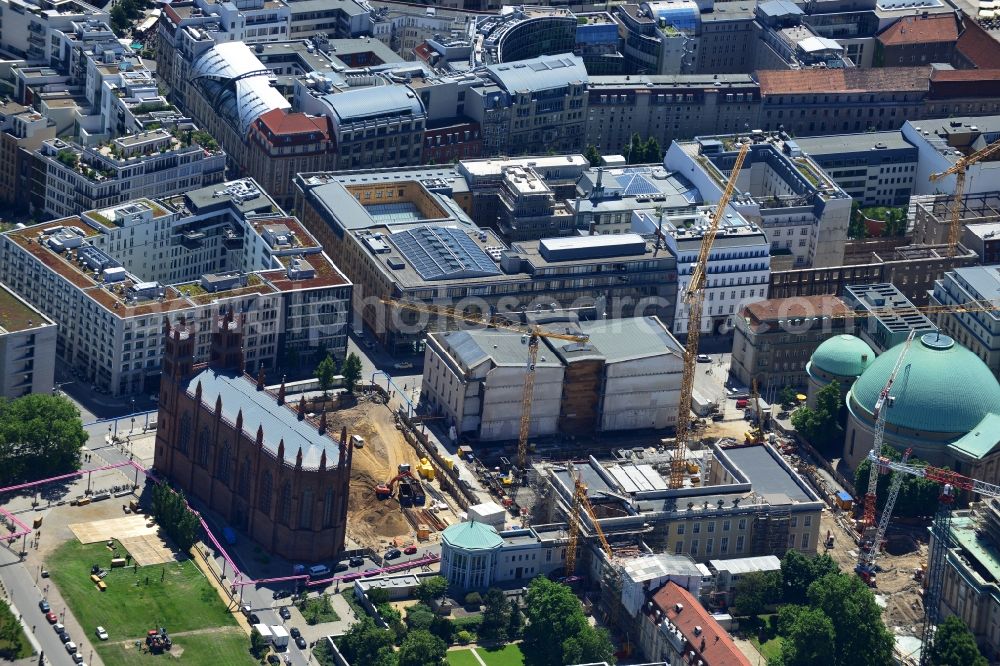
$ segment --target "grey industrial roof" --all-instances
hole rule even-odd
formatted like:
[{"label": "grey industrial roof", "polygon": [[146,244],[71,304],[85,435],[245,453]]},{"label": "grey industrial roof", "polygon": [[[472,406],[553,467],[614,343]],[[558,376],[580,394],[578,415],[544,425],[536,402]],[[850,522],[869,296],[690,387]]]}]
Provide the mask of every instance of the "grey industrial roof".
[{"label": "grey industrial roof", "polygon": [[[496,329],[472,329],[443,334],[442,339],[452,354],[465,367],[472,368],[489,359],[494,366],[527,366],[529,358],[528,346],[522,335],[512,331]],[[535,367],[560,367],[561,363],[555,360],[548,360],[544,352],[540,351]]]},{"label": "grey industrial roof", "polygon": [[607,363],[615,363],[657,356],[670,353],[683,354],[682,347],[666,328],[659,319],[653,316],[648,317],[579,322],[578,327],[581,332],[589,336],[588,342],[583,344],[546,337],[546,343],[554,349],[559,356],[568,362],[589,358],[602,359]]},{"label": "grey industrial roof", "polygon": [[1000,307],[1000,266],[987,266],[960,267],[955,269],[956,274],[962,278],[978,294],[980,298],[996,304]]},{"label": "grey industrial roof", "polygon": [[189,379],[186,388],[187,394],[193,397],[200,382],[202,389],[202,404],[214,410],[217,398],[221,398],[223,416],[235,424],[239,411],[243,414],[243,429],[253,437],[261,426],[263,430],[265,449],[273,455],[277,455],[279,442],[283,440],[285,460],[292,466],[300,447],[303,455],[303,466],[315,468],[319,465],[322,454],[325,450],[327,469],[336,467],[339,459],[339,444],[321,433],[308,422],[298,420],[296,412],[286,406],[278,405],[275,397],[265,391],[257,391],[255,383],[236,371],[222,371],[208,367]]},{"label": "grey industrial roof", "polygon": [[888,150],[911,150],[915,159],[918,149],[908,142],[903,136],[900,130],[895,131],[807,137],[796,138],[795,142],[803,152],[811,156],[819,156],[838,155],[875,149]]},{"label": "grey industrial roof", "polygon": [[576,83],[586,83],[589,78],[582,59],[570,53],[566,53],[495,65],[490,65],[486,68],[492,78],[502,85],[509,92],[545,90],[563,87]]},{"label": "grey industrial roof", "polygon": [[471,277],[481,277],[501,274],[499,267],[469,236],[465,230],[451,227],[425,225],[416,227],[391,234],[387,238],[410,263],[423,279],[428,280],[453,279]]},{"label": "grey industrial roof", "polygon": [[293,18],[298,14],[317,12],[325,12],[335,10],[338,12],[342,12],[350,16],[354,16],[368,13],[368,11],[359,3],[354,0],[294,0],[294,1],[286,3]]},{"label": "grey industrial roof", "polygon": [[634,582],[640,582],[660,578],[668,575],[691,576],[702,576],[703,572],[690,556],[660,553],[626,560],[623,565],[625,575]]},{"label": "grey industrial roof", "polygon": [[768,0],[759,4],[758,8],[760,12],[766,16],[784,16],[789,15],[796,16],[803,15],[805,12],[792,2],[788,0]]},{"label": "grey industrial roof", "polygon": [[781,560],[777,557],[773,555],[767,555],[765,556],[760,556],[723,560],[710,560],[709,563],[714,570],[719,571],[725,571],[735,574],[741,574],[754,572],[771,571],[781,570]]},{"label": "grey industrial roof", "polygon": [[382,117],[405,115],[417,116],[423,114],[423,107],[416,95],[405,85],[394,85],[370,87],[325,95],[324,99],[334,113],[334,120],[339,123],[347,123]]},{"label": "grey industrial roof", "polygon": [[800,486],[789,472],[781,466],[764,445],[726,449],[725,454],[748,478],[755,493],[765,496],[783,495],[794,501],[806,502],[814,499]]}]

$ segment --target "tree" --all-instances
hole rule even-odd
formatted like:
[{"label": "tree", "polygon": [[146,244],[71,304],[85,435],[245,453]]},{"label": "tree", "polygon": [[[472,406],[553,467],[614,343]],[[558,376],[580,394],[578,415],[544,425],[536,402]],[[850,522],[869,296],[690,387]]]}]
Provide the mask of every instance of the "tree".
[{"label": "tree", "polygon": [[644,162],[661,162],[664,158],[664,154],[659,143],[655,137],[648,137],[644,145]]},{"label": "tree", "polygon": [[183,552],[187,552],[197,540],[200,527],[199,519],[188,507],[183,493],[172,489],[163,482],[153,487],[152,506],[152,511],[158,523]]},{"label": "tree", "polygon": [[407,626],[410,630],[430,630],[434,622],[435,615],[431,608],[422,603],[417,603],[407,608],[405,621]]},{"label": "tree", "polygon": [[429,605],[432,600],[439,598],[444,594],[447,589],[447,580],[441,576],[434,576],[422,580],[419,584],[415,592],[415,596],[423,603]]},{"label": "tree", "polygon": [[588,145],[584,153],[584,155],[592,167],[597,167],[601,165],[602,158],[599,152],[594,145]]},{"label": "tree", "polygon": [[268,642],[256,627],[252,627],[250,635],[250,653],[257,659],[261,659],[268,648]]},{"label": "tree", "polygon": [[328,354],[317,366],[315,372],[320,388],[323,392],[324,398],[326,398],[331,387],[332,389],[334,375],[336,374],[336,364],[332,356]]},{"label": "tree", "polygon": [[741,614],[755,616],[761,614],[767,607],[778,603],[782,597],[782,576],[780,571],[770,571],[766,572],[753,572],[742,577],[737,584],[734,604],[739,610]]},{"label": "tree", "polygon": [[609,663],[614,663],[614,649],[606,629],[592,627],[587,623],[579,633],[566,639],[563,643],[562,648],[564,663],[568,664]]},{"label": "tree", "polygon": [[838,572],[839,568],[834,560],[827,554],[809,557],[795,550],[788,550],[784,556],[781,566],[781,574],[783,593],[782,600],[789,604],[804,604],[807,600],[807,595],[810,585],[817,580],[829,574]]},{"label": "tree", "polygon": [[510,617],[510,606],[503,592],[496,588],[490,588],[483,598],[484,608],[482,615],[482,623],[478,632],[481,637],[488,640],[499,641],[507,640]]},{"label": "tree", "polygon": [[623,150],[628,164],[634,164],[641,163],[645,155],[645,147],[638,133],[634,133],[630,139],[630,143],[625,146]]},{"label": "tree", "polygon": [[473,591],[465,595],[464,602],[467,607],[470,607],[478,610],[478,608],[483,604],[483,599],[481,595],[477,592]]},{"label": "tree", "polygon": [[796,390],[789,386],[784,386],[779,394],[779,401],[782,406],[787,408],[796,404],[798,399]]},{"label": "tree", "polygon": [[415,630],[408,633],[399,650],[398,659],[399,666],[436,666],[444,664],[447,650],[447,645],[439,638],[424,630]]},{"label": "tree", "polygon": [[848,237],[852,239],[864,239],[867,235],[867,230],[861,210],[859,201],[855,200],[852,204],[851,215],[848,230]]},{"label": "tree", "polygon": [[837,649],[833,654],[833,666],[881,666],[892,662],[894,640],[891,633],[886,629],[872,591],[856,575],[831,573],[813,582],[809,587],[807,596],[812,607],[823,612],[832,622],[835,633]]},{"label": "tree", "polygon": [[817,447],[824,448],[838,442],[843,442],[843,431],[839,422],[840,409],[843,405],[843,400],[838,381],[833,381],[817,393],[815,409],[805,406],[798,409],[792,416],[792,424],[799,433]]},{"label": "tree", "polygon": [[979,652],[974,636],[962,620],[956,616],[950,616],[939,624],[931,647],[928,653],[928,663],[932,666],[988,666],[988,660]]},{"label": "tree", "polygon": [[[932,481],[923,478],[906,475],[903,479],[893,514],[902,517],[921,517],[933,515],[936,510],[941,487]],[[855,488],[867,489],[872,464],[865,458],[855,471]],[[877,507],[881,510],[885,503],[893,474],[887,474],[878,476],[877,485]],[[894,449],[885,445],[882,450],[882,455],[894,461],[901,460],[901,455]],[[911,458],[909,463],[918,465],[922,463],[919,459]]]},{"label": "tree", "polygon": [[348,354],[345,360],[341,371],[344,378],[344,385],[348,393],[353,393],[356,384],[361,379],[362,371],[362,364],[360,358],[352,352]]},{"label": "tree", "polygon": [[821,610],[794,606],[786,606],[782,608],[797,609],[788,629],[782,633],[783,638],[781,656],[782,666],[812,666],[829,662],[830,658],[836,652],[835,633],[833,622]]},{"label": "tree", "polygon": [[517,600],[513,598],[510,601],[508,625],[506,632],[508,640],[513,640],[521,636],[524,626],[524,615]]},{"label": "tree", "polygon": [[392,634],[379,628],[371,617],[365,616],[355,622],[341,638],[338,646],[340,651],[349,663],[368,664],[383,666],[396,666],[397,660],[393,647]]},{"label": "tree", "polygon": [[530,584],[527,595],[526,612],[528,623],[524,631],[523,649],[526,666],[547,666],[551,664],[579,663],[583,661],[611,661],[611,650],[607,651],[608,657],[591,658],[592,655],[605,654],[604,643],[611,644],[606,634],[590,635],[592,629],[584,616],[579,602],[569,587],[538,576]]},{"label": "tree", "polygon": [[32,394],[10,401],[0,399],[0,481],[32,480],[77,470],[80,465],[80,450],[89,438],[82,425],[77,408],[65,397],[42,394]]}]

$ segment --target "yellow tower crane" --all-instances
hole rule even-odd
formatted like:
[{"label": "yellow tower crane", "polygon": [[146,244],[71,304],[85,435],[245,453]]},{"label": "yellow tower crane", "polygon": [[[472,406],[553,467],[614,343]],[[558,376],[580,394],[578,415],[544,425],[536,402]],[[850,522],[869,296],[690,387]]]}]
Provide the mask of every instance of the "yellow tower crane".
[{"label": "yellow tower crane", "polygon": [[956,183],[951,205],[948,238],[949,256],[955,256],[961,230],[961,218],[962,200],[964,193],[966,172],[968,167],[981,161],[1000,151],[1000,139],[982,149],[971,154],[960,158],[949,168],[944,171],[930,175],[929,179],[933,182],[950,175],[956,175]]},{"label": "yellow tower crane", "polygon": [[565,560],[565,574],[568,578],[574,575],[578,545],[581,528],[581,517],[584,512],[589,516],[602,547],[610,560],[614,561],[614,555],[610,545],[607,540],[599,523],[597,517],[587,496],[587,487],[578,476],[574,485],[573,499],[568,517],[569,529]]},{"label": "yellow tower crane", "polygon": [[728,181],[715,209],[708,227],[703,236],[698,258],[695,264],[684,296],[687,307],[687,332],[675,442],[671,464],[670,488],[674,489],[682,487],[686,464],[687,441],[691,424],[691,407],[701,325],[701,315],[704,303],[709,256],[722,219],[734,192],[739,174],[751,144],[748,140],[741,145]]},{"label": "yellow tower crane", "polygon": [[498,318],[468,313],[445,306],[398,300],[384,301],[384,303],[404,310],[433,314],[446,319],[477,325],[511,331],[527,336],[528,360],[525,376],[520,419],[517,458],[517,467],[522,473],[526,467],[531,414],[535,375],[535,370],[540,338],[548,338],[580,343],[588,341],[589,337],[585,335],[566,334],[546,331],[537,326],[520,326]]}]

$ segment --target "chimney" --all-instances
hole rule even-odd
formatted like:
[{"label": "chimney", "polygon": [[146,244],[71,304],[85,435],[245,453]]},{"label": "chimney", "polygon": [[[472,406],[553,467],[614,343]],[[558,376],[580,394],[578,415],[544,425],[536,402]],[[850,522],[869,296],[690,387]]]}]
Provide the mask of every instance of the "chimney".
[{"label": "chimney", "polygon": [[256,387],[257,390],[260,391],[264,390],[265,384],[265,371],[262,363],[258,372]]},{"label": "chimney", "polygon": [[674,604],[674,609],[677,614],[680,614],[683,610],[683,604],[679,603]]},{"label": "chimney", "polygon": [[279,389],[278,400],[277,399],[278,405],[285,405],[286,389],[285,384],[286,378],[284,375]]},{"label": "chimney", "polygon": [[300,401],[298,407],[298,412],[297,416],[300,421],[304,419],[306,411],[305,402],[304,396],[300,396]]}]

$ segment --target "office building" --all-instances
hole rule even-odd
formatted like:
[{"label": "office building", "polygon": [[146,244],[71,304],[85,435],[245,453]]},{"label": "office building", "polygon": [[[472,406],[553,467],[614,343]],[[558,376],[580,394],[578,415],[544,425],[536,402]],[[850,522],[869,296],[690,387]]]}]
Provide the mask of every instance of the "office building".
[{"label": "office building", "polygon": [[936,318],[941,330],[966,347],[983,361],[1000,378],[1000,270],[997,265],[957,268],[944,274],[941,279],[936,280],[930,295],[930,304],[935,305],[955,305],[969,303],[982,304],[986,309],[979,312],[938,314]]},{"label": "office building", "polygon": [[[542,328],[586,337],[585,343],[543,337],[535,372],[530,435],[574,434],[667,427],[676,421],[683,350],[662,323],[654,317],[581,322],[571,325],[553,323]],[[421,397],[433,413],[445,415],[447,427],[454,427],[457,433],[484,441],[517,439],[520,426],[525,369],[528,362],[528,346],[523,336],[511,331],[486,329],[429,334],[427,342]]]},{"label": "office building", "polygon": [[905,341],[911,331],[916,331],[918,337],[923,333],[938,331],[937,325],[921,312],[891,283],[875,283],[877,284],[849,285],[844,288],[842,299],[846,305],[858,314],[853,320],[856,335],[879,354]]},{"label": "office building", "polygon": [[742,308],[736,319],[732,351],[731,372],[743,385],[750,386],[755,379],[762,394],[769,395],[787,386],[797,389],[805,388],[808,378],[808,364],[810,357],[826,340],[840,336],[847,330],[848,320],[842,316],[850,311],[840,299],[832,295],[786,298],[773,298],[752,303]]},{"label": "office building", "polygon": [[159,473],[259,544],[267,552],[293,561],[320,562],[336,558],[344,550],[353,449],[345,427],[337,441],[326,429],[325,413],[318,422],[305,412],[305,402],[286,403],[283,382],[277,392],[266,390],[263,367],[255,378],[246,372],[243,354],[244,317],[230,312],[209,323],[212,350],[210,363],[195,363],[196,339],[206,327],[186,324],[164,325],[163,380],[160,385],[158,423],[154,464]]},{"label": "office building", "polygon": [[0,255],[0,279],[59,324],[57,359],[99,390],[118,396],[153,391],[161,380],[162,320],[185,321],[202,331],[195,339],[195,360],[207,360],[210,352],[209,328],[212,318],[231,308],[242,315],[246,366],[275,368],[282,364],[313,363],[319,350],[344,358],[351,285],[297,220],[285,214],[250,180],[238,180],[159,200],[139,200],[3,234]]},{"label": "office building", "polygon": [[993,222],[971,223],[965,225],[963,231],[962,244],[978,254],[981,263],[987,265],[1000,264],[1000,219]]},{"label": "office building", "polygon": [[938,14],[909,16],[900,19],[878,34],[876,40],[875,65],[881,67],[907,67],[928,63],[952,63],[955,47],[959,37],[959,27],[956,14]]},{"label": "office building", "polygon": [[[757,135],[744,163],[737,182],[737,192],[729,204],[748,221],[762,228],[771,246],[771,269],[784,255],[786,268],[839,266],[843,263],[843,252],[851,211],[851,198],[807,156],[791,154],[779,138]],[[679,172],[697,188],[706,204],[717,201],[721,196],[737,153],[736,137],[701,137],[696,142],[672,143],[663,162],[667,169]]]}]

